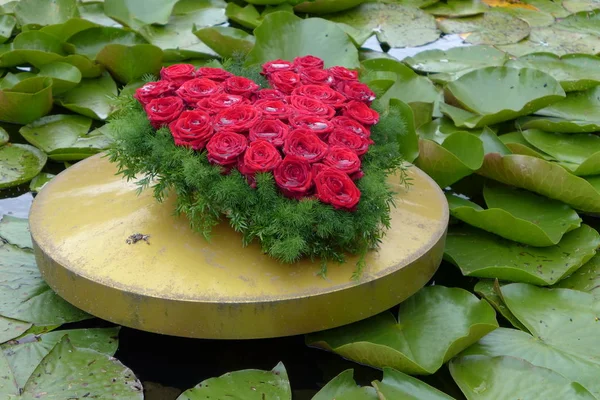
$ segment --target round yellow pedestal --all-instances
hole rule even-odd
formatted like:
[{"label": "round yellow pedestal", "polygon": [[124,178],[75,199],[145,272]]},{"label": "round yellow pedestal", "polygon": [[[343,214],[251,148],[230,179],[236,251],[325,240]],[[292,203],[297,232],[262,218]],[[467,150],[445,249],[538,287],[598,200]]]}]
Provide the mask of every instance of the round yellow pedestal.
[{"label": "round yellow pedestal", "polygon": [[[262,254],[257,244],[242,248],[240,236],[225,224],[217,227],[210,242],[190,230],[186,217],[173,217],[174,207],[172,198],[161,204],[155,201],[150,189],[137,196],[135,184],[116,175],[116,167],[101,156],[94,156],[75,165],[57,176],[35,199],[30,216],[30,226],[38,265],[46,281],[58,294],[74,305],[98,317],[137,329],[185,337],[231,339],[261,338],[301,334],[336,327],[369,317],[397,304],[417,291],[431,278],[441,261],[448,218],[447,203],[438,186],[415,166],[409,169],[414,184],[407,191],[398,185],[397,208],[393,210],[392,229],[388,232],[380,249],[369,254],[364,275],[358,283],[351,279],[356,260],[351,257],[345,265],[330,264],[326,280],[317,275],[321,266],[306,260],[293,265],[283,265]],[[128,245],[127,238],[136,233],[148,235],[150,240]]]}]

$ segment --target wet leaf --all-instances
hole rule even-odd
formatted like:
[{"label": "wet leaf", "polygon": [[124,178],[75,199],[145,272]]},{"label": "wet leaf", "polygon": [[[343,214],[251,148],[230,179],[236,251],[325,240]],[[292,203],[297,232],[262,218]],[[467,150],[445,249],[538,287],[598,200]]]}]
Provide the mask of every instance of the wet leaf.
[{"label": "wet leaf", "polygon": [[[529,332],[525,326],[515,317],[506,305],[502,297],[500,286],[497,280],[481,279],[475,286],[473,291],[490,303],[498,313],[499,313],[516,328],[525,332]],[[489,334],[482,338],[479,343],[484,339],[489,336]]]},{"label": "wet leaf", "polygon": [[70,110],[93,119],[104,120],[108,117],[113,110],[113,100],[118,94],[117,87],[110,75],[105,73],[102,77],[94,79],[83,79],[79,85],[73,89],[56,98],[56,103]]},{"label": "wet leaf", "polygon": [[96,59],[100,64],[104,65],[114,78],[123,83],[127,83],[133,80],[138,79],[148,74],[157,75],[161,69],[163,52],[156,46],[146,44],[131,46],[127,46],[119,44],[110,44],[106,46],[97,54]]},{"label": "wet leaf", "polygon": [[48,157],[36,148],[32,146],[20,144],[6,144],[0,148],[0,189],[16,186],[28,182],[39,173],[46,163]]},{"label": "wet leaf", "polygon": [[530,117],[524,117],[517,119],[516,124],[517,127],[522,130],[529,129],[539,129],[548,132],[573,133],[584,133],[600,131],[600,121],[592,122],[584,121],[568,120],[560,118],[550,117],[528,116]]},{"label": "wet leaf", "polygon": [[20,0],[15,7],[15,15],[19,25],[24,26],[28,25],[41,26],[55,24],[59,24],[65,22],[71,18],[79,17],[76,0]]},{"label": "wet leaf", "polygon": [[23,248],[33,249],[33,247],[27,219],[14,217],[10,215],[4,215],[0,221],[0,239],[2,239],[10,244]]},{"label": "wet leaf", "polygon": [[381,399],[422,400],[422,399],[433,400],[453,400],[453,398],[415,378],[390,368],[383,368],[384,376],[381,382],[375,381],[373,383]]},{"label": "wet leaf", "polygon": [[600,42],[597,36],[584,33],[572,32],[553,26],[547,27],[533,27],[528,37],[520,42],[513,44],[499,46],[498,48],[515,56],[521,56],[532,53],[537,53],[541,51],[552,53],[560,56],[572,53],[595,54],[600,53]]},{"label": "wet leaf", "polygon": [[29,187],[30,191],[34,193],[38,193],[44,188],[46,184],[52,180],[56,175],[48,173],[41,173],[34,177],[31,181]]},{"label": "wet leaf", "polygon": [[[33,324],[20,321],[7,318],[0,316],[0,343],[3,343],[20,336],[28,330]],[[0,393],[2,393],[1,388]]]},{"label": "wet leaf", "polygon": [[538,115],[562,118],[571,120],[586,121],[600,121],[600,85],[581,92],[571,92],[563,99],[535,112]]},{"label": "wet leaf", "polygon": [[312,1],[305,1],[295,6],[294,10],[297,12],[316,14],[325,14],[338,12],[348,10],[366,2],[366,0],[314,0]]},{"label": "wet leaf", "polygon": [[444,51],[435,49],[421,52],[414,56],[405,58],[403,62],[407,64],[413,69],[421,72],[436,73],[452,73],[467,70],[476,69],[489,66],[503,66],[508,59],[508,55],[504,52],[498,50],[491,46],[468,46],[454,48]]},{"label": "wet leaf", "polygon": [[104,47],[111,44],[116,44],[128,46],[132,46],[140,44],[146,44],[146,42],[140,35],[135,32],[113,27],[93,27],[77,33],[68,39],[68,43],[74,46],[74,52],[78,54],[84,55],[93,60],[94,60]]},{"label": "wet leaf", "polygon": [[201,29],[193,33],[205,44],[218,54],[221,58],[231,58],[235,56],[246,55],[253,47],[255,43],[255,39],[253,35],[249,34],[242,30],[230,27],[215,26]]},{"label": "wet leaf", "polygon": [[492,10],[480,16],[468,17],[457,19],[443,19],[436,22],[441,31],[448,34],[469,34],[464,41],[474,44],[480,44],[495,45],[516,43],[529,35],[530,28],[528,23],[520,19],[509,14],[498,11]]},{"label": "wet leaf", "polygon": [[489,6],[479,0],[449,0],[445,1],[441,1],[423,10],[435,16],[454,17],[464,17],[477,15],[485,12],[489,10]]},{"label": "wet leaf", "polygon": [[70,64],[62,62],[55,62],[44,65],[40,69],[37,75],[52,78],[52,94],[57,95],[61,94],[73,88],[81,82],[82,74],[78,68]]},{"label": "wet leaf", "polygon": [[333,21],[347,25],[358,31],[360,35],[353,35],[357,44],[362,45],[367,38],[375,34],[380,43],[386,43],[392,47],[411,47],[418,46],[435,41],[439,38],[439,33],[436,27],[434,17],[417,8],[394,4],[372,3],[365,3],[354,9],[327,17]]},{"label": "wet leaf", "polygon": [[549,247],[534,247],[507,240],[479,229],[468,226],[455,227],[449,231],[447,239],[444,258],[459,267],[464,276],[505,280],[513,282],[522,282],[540,285],[551,285],[572,273],[594,256],[596,249],[600,244],[600,235],[593,229],[586,225],[565,234],[558,245]]},{"label": "wet leaf", "polygon": [[125,25],[135,29],[147,24],[156,24],[163,25],[167,23],[175,5],[178,0],[145,0],[143,3],[136,0],[104,0],[104,11],[107,16]]},{"label": "wet leaf", "polygon": [[0,43],[5,43],[11,36],[14,29],[16,25],[16,18],[11,15],[0,15]]},{"label": "wet leaf", "polygon": [[573,13],[584,11],[591,11],[596,9],[600,9],[600,0],[563,0],[562,4],[564,8]]},{"label": "wet leaf", "polygon": [[306,340],[309,345],[335,352],[345,358],[364,364],[380,368],[389,367],[411,374],[432,374],[440,368],[442,364],[498,326],[493,309],[488,303],[462,289],[437,286],[428,286],[401,304],[397,321],[392,314],[387,312],[347,326],[307,335]]},{"label": "wet leaf", "polygon": [[[600,10],[595,10],[587,12],[586,11],[573,14],[561,20],[555,26],[561,29],[592,34],[600,36]],[[600,8],[600,1],[597,6]]]},{"label": "wet leaf", "polygon": [[552,287],[570,289],[591,293],[596,299],[600,298],[600,255],[595,255],[593,258],[567,278],[562,280]]},{"label": "wet leaf", "polygon": [[346,34],[335,23],[318,18],[301,19],[288,12],[276,12],[267,15],[259,27],[255,29],[256,44],[247,57],[247,65],[260,64],[275,59],[293,60],[293,58],[310,54],[322,58],[325,62],[326,67],[338,65],[350,68],[359,68],[358,51]]}]

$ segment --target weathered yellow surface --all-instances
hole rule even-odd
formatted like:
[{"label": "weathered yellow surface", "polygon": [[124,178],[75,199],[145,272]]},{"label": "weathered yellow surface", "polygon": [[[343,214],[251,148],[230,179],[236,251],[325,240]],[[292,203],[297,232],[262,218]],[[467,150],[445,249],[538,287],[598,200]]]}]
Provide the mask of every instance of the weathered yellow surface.
[{"label": "weathered yellow surface", "polygon": [[[115,175],[117,169],[105,157],[94,156],[66,170],[45,187],[35,200],[30,215],[30,225],[39,268],[50,286],[69,302],[98,317],[138,329],[179,336],[222,339],[272,337],[299,334],[335,327],[374,315],[402,301],[423,286],[435,272],[441,260],[448,218],[447,202],[435,183],[415,166],[409,169],[414,185],[407,191],[398,185],[397,208],[393,210],[393,228],[388,233],[380,250],[369,254],[365,273],[359,283],[351,279],[356,259],[350,258],[345,265],[330,264],[327,280],[318,276],[319,264],[305,261],[292,265],[283,265],[262,254],[257,243],[244,249],[239,235],[225,224],[217,227],[210,242],[190,230],[186,218],[173,216],[174,206],[173,197],[161,204],[154,201],[150,189],[137,196],[135,184]],[[126,238],[135,233],[150,235],[149,243],[126,244]]]}]

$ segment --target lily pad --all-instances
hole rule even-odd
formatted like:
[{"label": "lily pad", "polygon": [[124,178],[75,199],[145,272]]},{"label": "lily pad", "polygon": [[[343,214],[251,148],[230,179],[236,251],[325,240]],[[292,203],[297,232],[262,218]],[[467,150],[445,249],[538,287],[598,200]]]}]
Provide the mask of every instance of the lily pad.
[{"label": "lily pad", "polygon": [[102,77],[94,79],[83,79],[79,85],[55,99],[56,103],[70,110],[93,119],[104,120],[113,112],[113,100],[118,94],[116,83],[109,74],[105,73]]},{"label": "lily pad", "polygon": [[42,66],[37,75],[52,78],[52,91],[53,95],[59,95],[73,88],[79,84],[82,78],[82,74],[78,68],[70,64],[62,62],[55,62]]},{"label": "lily pad", "polygon": [[84,19],[78,18],[72,18],[63,23],[45,26],[39,31],[51,35],[62,41],[66,41],[72,36],[79,32],[93,27],[97,27],[98,25],[90,21]]},{"label": "lily pad", "polygon": [[554,117],[529,116],[517,119],[516,124],[517,127],[522,130],[531,129],[539,129],[548,132],[571,133],[587,133],[600,131],[600,121],[593,122],[585,121],[570,120]]},{"label": "lily pad", "polygon": [[26,332],[33,324],[20,321],[7,318],[0,316],[0,343],[3,343],[20,336]]},{"label": "lily pad", "polygon": [[563,0],[562,4],[569,12],[575,13],[585,11],[591,11],[596,9],[600,9],[600,0]]},{"label": "lily pad", "polygon": [[310,1],[305,1],[295,6],[294,9],[296,12],[316,14],[325,14],[338,12],[348,10],[366,2],[366,0],[312,0]]},{"label": "lily pad", "polygon": [[249,29],[253,29],[259,26],[261,22],[261,16],[254,5],[248,4],[243,7],[235,3],[228,3],[226,9],[226,16],[233,21],[238,24]]},{"label": "lily pad", "polygon": [[121,27],[122,25],[117,22],[106,15],[104,11],[104,2],[88,2],[90,3],[82,2],[78,7],[81,18],[94,23],[98,25],[104,26],[115,27]]},{"label": "lily pad", "polygon": [[[578,32],[588,33],[600,36],[600,10],[595,10],[587,12],[586,11],[573,14],[563,19],[556,24],[556,27],[567,30]],[[597,6],[600,8],[600,1]]]},{"label": "lily pad", "polygon": [[389,312],[343,327],[307,335],[306,341],[310,346],[322,348],[336,353],[347,359],[380,368],[391,367],[408,374],[431,374],[438,370],[446,361],[497,327],[495,313],[489,304],[462,289],[437,286],[427,286],[400,305],[398,320]]},{"label": "lily pad", "polygon": [[0,127],[0,147],[9,142],[9,138],[10,140],[8,132],[3,128]]},{"label": "lily pad", "polygon": [[[342,398],[350,393],[360,388],[356,383],[353,377],[353,370],[346,370],[338,375],[324,386],[311,400],[328,400]],[[374,399],[377,399],[376,395]]]},{"label": "lily pad", "polygon": [[533,27],[528,37],[518,43],[506,45],[500,45],[498,48],[511,54],[517,57],[532,53],[537,53],[541,51],[552,53],[560,56],[572,53],[595,54],[600,53],[600,42],[597,36],[583,33],[567,31],[555,26],[547,27]]},{"label": "lily pad", "polygon": [[537,111],[536,114],[545,116],[562,118],[571,120],[586,121],[600,121],[600,85],[581,92],[572,92],[567,95],[566,98]]},{"label": "lily pad", "polygon": [[0,189],[16,186],[28,182],[39,173],[46,163],[47,157],[44,153],[32,146],[20,144],[6,144],[0,148]]},{"label": "lily pad", "polygon": [[413,114],[411,108],[406,104],[400,100],[393,98],[384,103],[380,100],[372,105],[380,113],[380,122],[372,129],[377,130],[383,130],[383,132],[392,132],[397,136],[397,140],[401,156],[403,160],[410,163],[414,161],[419,154],[418,139],[415,128]]},{"label": "lily pad", "polygon": [[12,35],[12,33],[16,25],[16,18],[11,15],[0,15],[0,43],[5,43]]},{"label": "lily pad", "polygon": [[504,302],[498,280],[482,279],[475,286],[473,291],[490,303],[498,313],[499,313],[516,328],[525,332],[529,332],[525,326],[516,318],[508,308]]},{"label": "lily pad", "polygon": [[175,5],[178,0],[145,0],[143,3],[136,0],[104,0],[104,11],[107,16],[125,25],[135,29],[147,24],[156,24],[163,25],[167,23]]},{"label": "lily pad", "polygon": [[593,257],[600,242],[600,235],[593,229],[586,225],[565,234],[558,245],[549,247],[532,247],[507,240],[479,229],[467,226],[455,227],[448,232],[444,258],[459,267],[464,276],[470,276],[536,284],[537,285],[552,285],[572,273]]},{"label": "lily pad", "polygon": [[492,10],[480,16],[468,17],[457,19],[442,19],[437,22],[439,29],[446,34],[468,34],[465,39],[466,42],[474,44],[498,45],[516,43],[528,36],[530,32],[530,27],[528,23],[520,19],[509,14],[498,11]]},{"label": "lily pad", "polygon": [[[101,65],[90,59],[85,56],[74,54],[58,59],[58,61],[70,64],[78,68],[81,72],[82,78],[96,78],[101,76],[104,70],[104,69]],[[37,66],[38,68],[41,66]]]},{"label": "lily pad", "polygon": [[522,7],[495,7],[494,10],[499,12],[503,12],[518,18],[528,23],[530,27],[538,27],[549,26],[554,24],[555,20],[554,16],[548,13],[544,12],[540,10],[534,10]]},{"label": "lily pad", "polygon": [[359,35],[352,35],[358,45],[362,45],[374,33],[380,43],[385,43],[392,47],[413,47],[436,41],[439,37],[439,32],[436,27],[434,17],[419,9],[396,4],[372,3],[365,3],[351,10],[328,17],[330,20],[347,25],[358,31]]},{"label": "lily pad", "polygon": [[545,0],[524,0],[523,2],[529,5],[533,6],[539,10],[550,14],[557,18],[563,18],[571,14],[564,7],[563,8],[561,2],[557,2]]},{"label": "lily pad", "polygon": [[600,255],[595,255],[593,258],[567,278],[562,280],[552,287],[571,289],[589,293],[593,295],[596,299],[600,299]]},{"label": "lily pad", "polygon": [[49,34],[39,31],[25,31],[16,36],[12,43],[9,44],[8,51],[0,53],[0,67],[11,67],[29,64],[36,66],[44,65],[59,60],[66,55],[63,48],[63,42],[57,38]]},{"label": "lily pad", "polygon": [[383,368],[383,380],[380,382],[376,381],[372,383],[376,389],[381,399],[423,400],[421,399],[434,400],[453,400],[453,398],[415,378],[390,368]]},{"label": "lily pad", "polygon": [[450,17],[466,17],[481,14],[489,10],[489,6],[480,0],[449,0],[445,1],[441,1],[423,10],[435,16]]},{"label": "lily pad", "polygon": [[253,35],[249,34],[242,30],[230,27],[225,27],[218,26],[200,29],[193,33],[205,44],[218,54],[221,58],[231,58],[237,56],[244,56],[248,54],[255,44],[255,39]]},{"label": "lily pad", "polygon": [[46,184],[50,182],[56,175],[48,173],[41,173],[34,177],[31,181],[29,187],[30,191],[34,193],[38,193],[44,188]]},{"label": "lily pad", "polygon": [[412,57],[404,58],[403,62],[407,64],[413,69],[421,72],[434,73],[452,73],[472,69],[476,69],[489,66],[502,66],[509,58],[507,54],[491,46],[467,46],[449,49],[444,51],[435,49],[421,52]]},{"label": "lily pad", "polygon": [[131,46],[127,46],[119,44],[108,44],[96,55],[96,59],[100,64],[104,65],[114,78],[123,83],[127,83],[131,81],[142,77],[149,74],[156,75],[159,73],[162,63],[162,57],[163,53],[161,49],[153,45],[145,44]]},{"label": "lily pad", "polygon": [[93,27],[77,33],[68,39],[68,43],[74,47],[74,52],[78,54],[85,55],[93,61],[105,46],[117,44],[128,46],[132,46],[140,44],[146,44],[146,42],[140,35],[135,32],[114,27]]},{"label": "lily pad", "polygon": [[4,215],[0,221],[0,239],[2,239],[10,244],[23,248],[27,248],[32,249],[33,247],[27,219],[14,217],[9,215]]},{"label": "lily pad", "polygon": [[551,76],[539,70],[525,68],[519,69],[504,67],[486,67],[468,73],[449,83],[445,89],[446,99],[461,105],[464,109],[445,104],[440,104],[441,111],[452,119],[457,126],[470,128],[481,127],[513,119],[520,116],[529,114],[558,101],[565,97],[565,93],[558,82]]},{"label": "lily pad", "polygon": [[357,49],[342,29],[332,22],[318,18],[301,19],[290,13],[281,11],[267,15],[259,27],[255,29],[256,44],[247,57],[246,61],[248,65],[259,64],[275,59],[292,60],[296,57],[310,54],[322,58],[326,67],[338,65],[350,68],[359,68]]},{"label": "lily pad", "polygon": [[211,378],[202,382],[195,387],[186,391],[179,396],[177,400],[194,400],[202,398],[213,398],[217,399],[230,397],[251,400],[261,400],[265,399],[274,400],[291,400],[291,391],[286,370],[281,362],[272,371],[252,370],[246,370],[229,373],[217,378]]},{"label": "lily pad", "polygon": [[526,140],[521,131],[518,131],[505,134],[500,137],[500,140],[510,149],[513,154],[517,154],[526,155],[539,158],[550,161],[556,161],[553,157],[541,151]]},{"label": "lily pad", "polygon": [[19,25],[24,26],[30,25],[37,26],[42,26],[54,24],[59,24],[65,22],[69,19],[79,17],[78,9],[76,0],[20,0],[16,6],[14,12]]}]

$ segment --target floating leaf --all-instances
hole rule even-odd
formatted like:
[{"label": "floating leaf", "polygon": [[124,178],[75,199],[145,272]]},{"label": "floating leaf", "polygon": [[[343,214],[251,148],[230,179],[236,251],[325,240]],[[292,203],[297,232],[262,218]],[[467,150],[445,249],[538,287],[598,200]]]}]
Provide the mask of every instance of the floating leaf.
[{"label": "floating leaf", "polygon": [[350,360],[380,368],[391,367],[410,374],[432,374],[440,368],[442,364],[498,326],[492,306],[462,289],[437,286],[427,286],[400,305],[398,321],[388,312],[347,326],[307,335],[306,340],[309,345],[332,351]]},{"label": "floating leaf", "polygon": [[9,142],[9,135],[8,133],[4,128],[0,127],[0,147]]},{"label": "floating leaf", "polygon": [[4,240],[4,241],[21,248],[28,248],[32,250],[33,246],[31,241],[31,237],[29,229],[28,220],[24,218],[19,218],[5,214],[0,221],[0,238]]},{"label": "floating leaf", "polygon": [[200,29],[193,33],[203,42],[223,58],[231,58],[235,56],[245,55],[251,51],[255,43],[255,39],[253,35],[249,34],[242,30],[230,27],[225,27],[218,26]]},{"label": "floating leaf", "polygon": [[261,22],[261,16],[253,4],[248,4],[244,7],[239,6],[238,4],[232,3],[228,3],[226,9],[226,16],[233,21],[246,28],[253,29],[259,26]]},{"label": "floating leaf", "polygon": [[5,43],[12,35],[12,33],[16,25],[16,18],[11,15],[0,15],[0,43]]},{"label": "floating leaf", "polygon": [[[600,36],[600,9],[588,12],[581,12],[573,14],[563,19],[556,24],[556,27],[570,31],[588,33]],[[600,3],[598,3],[598,7],[600,7]]]},{"label": "floating leaf", "polygon": [[338,375],[324,386],[311,400],[328,400],[340,398],[337,396],[341,396],[357,389],[358,387],[353,377],[353,370],[346,370]]},{"label": "floating leaf", "polygon": [[51,25],[46,26],[40,29],[40,33],[41,32],[51,35],[62,41],[68,40],[69,38],[77,33],[90,28],[98,26],[98,25],[90,21],[84,19],[78,18],[73,18],[63,23]]},{"label": "floating leaf", "polygon": [[91,59],[94,60],[104,47],[110,44],[118,44],[128,46],[132,46],[140,44],[146,44],[146,42],[140,35],[135,32],[118,28],[110,27],[93,27],[77,33],[69,38],[68,42],[74,47],[74,52],[78,54],[84,55]]},{"label": "floating leaf", "polygon": [[375,104],[378,108],[380,115],[380,121],[373,129],[391,133],[397,135],[397,139],[400,149],[400,153],[404,161],[409,162],[413,162],[419,153],[418,140],[414,124],[414,120],[411,109],[409,106],[400,100],[393,98],[384,103],[380,100]]},{"label": "floating leaf", "polygon": [[464,17],[477,15],[485,12],[489,10],[489,6],[479,0],[448,0],[443,2],[438,2],[431,6],[424,9],[424,11],[436,16],[453,17]]},{"label": "floating leaf", "polygon": [[163,53],[160,48],[152,45],[146,44],[131,46],[127,46],[119,44],[110,44],[106,46],[97,54],[96,59],[100,64],[104,65],[114,78],[123,83],[127,83],[134,80],[149,74],[156,75],[159,73],[162,63],[162,57]]},{"label": "floating leaf", "polygon": [[597,36],[584,33],[572,32],[564,30],[554,26],[547,27],[533,27],[528,37],[520,42],[513,44],[499,46],[498,48],[515,56],[521,56],[532,53],[537,53],[541,51],[553,53],[560,56],[571,53],[596,54],[600,52],[600,42]]},{"label": "floating leaf", "polygon": [[545,0],[523,0],[527,4],[533,6],[539,10],[552,15],[556,18],[561,18],[565,17],[569,15],[569,13],[566,9],[562,7],[562,2],[557,2]]},{"label": "floating leaf", "polygon": [[[3,343],[20,336],[26,332],[33,324],[20,321],[7,318],[0,316],[0,343]],[[1,394],[1,388],[0,391]]]},{"label": "floating leaf", "polygon": [[356,43],[362,45],[367,38],[375,34],[380,43],[385,43],[392,47],[411,47],[418,46],[435,41],[439,38],[439,33],[436,27],[434,17],[417,8],[404,6],[396,4],[366,3],[354,9],[327,17],[331,20],[351,27],[359,32],[358,38],[354,34]]},{"label": "floating leaf", "polygon": [[30,191],[34,193],[38,193],[39,192],[44,188],[46,184],[52,180],[56,175],[48,173],[41,173],[34,177],[31,181],[29,187]]},{"label": "floating leaf", "polygon": [[540,285],[550,285],[569,275],[593,257],[600,242],[600,235],[593,229],[586,225],[565,234],[558,245],[549,247],[533,247],[506,240],[482,230],[467,226],[453,228],[448,233],[444,258],[459,267],[464,276],[505,280],[513,282],[522,282]]},{"label": "floating leaf", "polygon": [[297,12],[316,14],[325,14],[338,12],[348,10],[357,6],[365,2],[367,0],[313,0],[309,1],[305,1],[295,6],[294,10]]},{"label": "floating leaf", "polygon": [[489,66],[503,66],[508,59],[508,55],[504,52],[498,50],[491,46],[469,46],[453,48],[445,51],[435,49],[421,52],[412,57],[405,58],[403,62],[407,64],[413,69],[422,72],[454,73],[460,71],[476,69]]},{"label": "floating leaf", "polygon": [[592,11],[596,9],[600,9],[600,0],[563,0],[562,4],[567,10],[573,13],[585,11]]},{"label": "floating leaf", "polygon": [[497,11],[490,11],[480,16],[468,17],[457,19],[443,19],[436,22],[441,31],[448,34],[467,34],[465,41],[473,44],[482,44],[495,45],[516,43],[529,35],[530,28],[528,23],[520,19],[509,14]]},{"label": "floating leaf", "polygon": [[[267,15],[259,27],[255,29],[256,44],[246,59],[247,65],[260,64],[275,59],[293,60],[296,56],[312,55],[322,58],[326,67],[338,65],[350,68],[355,68],[359,67],[357,50],[343,30],[334,23],[318,18],[301,19],[288,12],[276,12]],[[326,47],[322,43],[327,43]]]},{"label": "floating leaf", "polygon": [[[502,297],[500,286],[497,280],[481,279],[475,286],[473,290],[476,293],[487,301],[508,321],[515,327],[525,332],[528,332],[527,328],[513,315],[506,305]],[[488,333],[482,340],[489,336]]]},{"label": "floating leaf", "polygon": [[73,88],[78,84],[79,84],[82,78],[82,74],[78,68],[70,64],[62,62],[55,62],[44,65],[40,69],[37,75],[52,78],[52,91],[53,95],[59,95]]},{"label": "floating leaf", "polygon": [[585,121],[568,120],[554,117],[549,117],[530,116],[517,119],[516,124],[518,128],[522,130],[529,129],[539,129],[548,132],[573,133],[587,133],[600,131],[600,121],[593,122]]},{"label": "floating leaf", "polygon": [[175,5],[178,0],[147,0],[140,2],[137,0],[104,0],[104,11],[107,16],[131,28],[136,29],[143,25],[150,24],[158,24],[163,25],[167,23]]},{"label": "floating leaf", "polygon": [[230,397],[251,400],[261,400],[265,399],[274,400],[291,400],[291,391],[286,370],[281,362],[272,371],[252,370],[246,370],[229,373],[217,378],[211,378],[202,382],[192,389],[189,389],[179,396],[177,400],[195,400],[201,398],[213,398],[217,399]]},{"label": "floating leaf", "polygon": [[28,182],[39,173],[46,163],[48,157],[36,148],[32,146],[20,144],[8,144],[0,147],[0,189],[16,186]]},{"label": "floating leaf", "polygon": [[591,293],[596,299],[600,298],[600,255],[596,254],[593,258],[567,278],[562,280],[552,287],[571,289]]},{"label": "floating leaf", "polygon": [[121,27],[121,24],[120,24],[106,15],[104,11],[104,2],[93,2],[85,3],[86,2],[79,4],[78,9],[79,9],[80,17],[85,20],[89,21],[102,26],[117,27]]},{"label": "floating leaf", "polygon": [[[431,400],[453,400],[453,398],[415,378],[390,368],[383,368],[384,373],[382,382],[375,381],[373,384],[377,390],[377,393],[381,396],[380,399],[385,399],[420,400],[424,399]],[[331,396],[328,400],[332,399]]]},{"label": "floating leaf", "polygon": [[42,26],[54,24],[59,24],[65,22],[69,19],[79,17],[78,9],[76,0],[20,0],[16,6],[14,12],[19,25],[23,26],[27,25]]},{"label": "floating leaf", "polygon": [[113,110],[113,104],[112,100],[118,95],[117,87],[110,75],[105,73],[102,77],[95,79],[83,79],[79,85],[56,99],[56,103],[68,109],[85,116],[95,119],[104,120],[110,115]]},{"label": "floating leaf", "polygon": [[555,21],[555,17],[550,14],[539,10],[533,10],[521,7],[495,7],[494,10],[499,12],[503,12],[518,18],[528,23],[530,27],[540,27],[552,25]]},{"label": "floating leaf", "polygon": [[9,50],[0,54],[0,67],[11,67],[26,64],[31,64],[35,66],[44,65],[59,60],[66,54],[63,49],[63,42],[51,35],[40,31],[29,31],[18,34],[10,45]]},{"label": "floating leaf", "polygon": [[101,76],[104,70],[102,66],[91,60],[85,56],[74,54],[76,55],[70,55],[60,59],[58,61],[70,64],[78,68],[81,72],[82,78],[96,78]]},{"label": "floating leaf", "polygon": [[600,121],[600,85],[581,92],[572,92],[567,95],[566,98],[540,110],[536,111],[536,114],[545,116],[562,118],[571,120],[586,121]]}]

